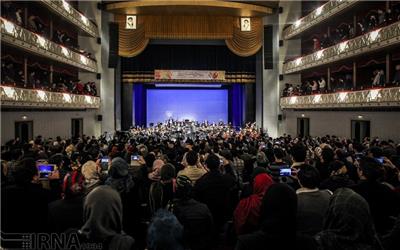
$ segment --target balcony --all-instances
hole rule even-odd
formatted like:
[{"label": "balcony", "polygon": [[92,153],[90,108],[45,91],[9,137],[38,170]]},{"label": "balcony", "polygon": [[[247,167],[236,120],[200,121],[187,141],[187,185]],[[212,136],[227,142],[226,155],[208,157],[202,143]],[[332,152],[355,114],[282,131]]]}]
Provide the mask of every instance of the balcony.
[{"label": "balcony", "polygon": [[73,51],[63,46],[53,42],[39,35],[17,25],[1,17],[1,40],[6,43],[10,45],[27,51],[32,52],[44,57],[67,64],[71,65],[90,72],[97,72],[97,63],[93,60],[79,53]]},{"label": "balcony", "polygon": [[331,0],[326,3],[313,11],[309,14],[296,21],[295,23],[286,28],[283,32],[283,39],[291,39],[310,28],[332,17],[346,9],[348,9],[360,0],[349,0],[345,1],[339,0]]},{"label": "balcony", "polygon": [[341,92],[329,94],[322,94],[302,96],[298,96],[282,97],[280,100],[280,105],[282,109],[311,109],[322,108],[320,109],[329,108],[349,108],[392,107],[400,107],[400,87],[394,87],[392,88],[372,89],[368,90],[348,92]]},{"label": "balcony", "polygon": [[1,104],[4,107],[12,107],[35,108],[79,109],[98,109],[100,106],[100,99],[99,97],[84,95],[79,95],[66,93],[52,92],[40,90],[27,89],[5,86],[0,86],[0,90]]},{"label": "balcony", "polygon": [[385,27],[380,28],[355,38],[348,40],[305,56],[289,61],[283,65],[283,73],[286,74],[298,72],[307,69],[350,58],[361,54],[385,48],[391,46],[400,44],[400,22],[397,22]]},{"label": "balcony", "polygon": [[76,26],[89,35],[93,37],[98,37],[98,28],[95,24],[65,1],[61,0],[40,0],[40,2],[55,13],[59,15],[64,18],[71,23]]}]

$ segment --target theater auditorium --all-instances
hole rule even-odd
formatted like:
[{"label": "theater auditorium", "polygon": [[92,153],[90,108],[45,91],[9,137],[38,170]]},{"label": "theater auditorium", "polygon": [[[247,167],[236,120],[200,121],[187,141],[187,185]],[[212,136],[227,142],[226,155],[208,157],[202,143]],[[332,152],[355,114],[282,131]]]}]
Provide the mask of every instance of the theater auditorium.
[{"label": "theater auditorium", "polygon": [[180,250],[398,250],[400,246],[400,1],[324,0],[307,1],[147,0],[116,1],[94,0],[55,0],[13,1],[1,0],[1,49],[0,117],[1,123],[1,249]]}]

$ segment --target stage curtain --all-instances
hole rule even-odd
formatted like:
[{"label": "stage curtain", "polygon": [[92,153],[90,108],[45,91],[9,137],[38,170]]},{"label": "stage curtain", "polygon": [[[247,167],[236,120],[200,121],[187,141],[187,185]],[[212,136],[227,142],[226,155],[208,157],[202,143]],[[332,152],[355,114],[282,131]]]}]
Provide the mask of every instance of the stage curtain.
[{"label": "stage curtain", "polygon": [[244,32],[240,31],[240,17],[222,16],[137,16],[137,30],[129,30],[125,29],[125,15],[116,15],[115,19],[119,24],[119,55],[125,57],[134,57],[141,53],[146,47],[150,39],[185,39],[224,40],[229,49],[237,55],[244,57],[254,55],[262,46],[262,35],[263,31],[262,18],[256,17],[251,19],[251,31]]}]

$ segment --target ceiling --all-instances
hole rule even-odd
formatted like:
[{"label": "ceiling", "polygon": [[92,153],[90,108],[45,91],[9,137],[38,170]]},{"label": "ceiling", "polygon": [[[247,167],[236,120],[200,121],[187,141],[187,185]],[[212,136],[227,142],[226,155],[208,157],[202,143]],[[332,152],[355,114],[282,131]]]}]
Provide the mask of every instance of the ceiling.
[{"label": "ceiling", "polygon": [[261,17],[273,13],[274,9],[277,5],[277,1],[219,1],[197,0],[139,0],[135,1],[122,1],[118,2],[108,1],[104,1],[105,9],[116,14],[154,15],[174,15],[203,15],[238,16]]}]

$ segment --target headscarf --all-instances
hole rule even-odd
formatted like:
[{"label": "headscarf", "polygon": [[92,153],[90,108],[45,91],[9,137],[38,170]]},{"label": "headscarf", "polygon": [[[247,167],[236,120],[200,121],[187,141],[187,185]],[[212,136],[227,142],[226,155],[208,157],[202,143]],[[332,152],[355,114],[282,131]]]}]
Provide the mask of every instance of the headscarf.
[{"label": "headscarf", "polygon": [[374,227],[368,204],[361,196],[352,190],[347,188],[341,188],[336,190],[333,196],[331,197],[329,206],[324,223],[323,231],[316,235],[315,238],[322,249],[337,250],[343,250],[350,249],[354,250],[375,249],[382,249]]},{"label": "headscarf", "polygon": [[112,187],[120,193],[127,193],[131,190],[134,185],[131,175],[129,173],[128,169],[128,165],[126,161],[120,157],[117,157],[112,160],[111,165],[111,166],[108,173],[109,175],[108,179],[106,180],[106,184]]},{"label": "headscarf", "polygon": [[166,250],[180,250],[184,249],[182,245],[183,241],[183,227],[176,218],[174,214],[165,210],[159,209],[153,218],[152,222],[149,227],[147,235],[148,248],[151,250],[161,249]]},{"label": "headscarf", "polygon": [[260,215],[260,210],[262,199],[267,189],[273,184],[273,180],[269,175],[265,173],[261,173],[256,176],[253,183],[253,194],[246,198],[241,200],[236,208],[234,212],[234,216],[235,228],[238,235],[240,234],[249,233],[248,229],[256,229]]},{"label": "headscarf", "polygon": [[87,192],[89,192],[100,183],[100,177],[98,172],[97,169],[96,163],[93,161],[88,161],[84,164],[83,165],[81,171],[85,179],[85,183],[84,183],[86,191]]},{"label": "headscarf", "polygon": [[84,224],[80,230],[80,233],[84,235],[87,239],[102,242],[109,241],[109,249],[131,249],[128,247],[133,245],[134,241],[131,237],[124,235],[122,228],[122,204],[120,196],[117,192],[110,187],[106,186],[100,186],[96,188],[86,197],[84,205]]},{"label": "headscarf", "polygon": [[160,174],[161,168],[164,164],[164,162],[162,160],[158,159],[153,162],[152,170],[153,171],[148,174],[148,178],[153,181],[159,181],[161,177]]}]

